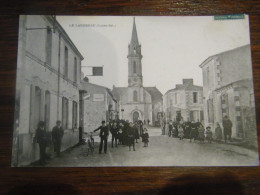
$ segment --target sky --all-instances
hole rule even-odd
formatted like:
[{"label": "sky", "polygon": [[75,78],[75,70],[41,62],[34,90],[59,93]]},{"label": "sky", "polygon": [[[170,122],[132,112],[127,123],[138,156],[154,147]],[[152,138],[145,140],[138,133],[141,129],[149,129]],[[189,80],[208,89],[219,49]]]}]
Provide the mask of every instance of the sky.
[{"label": "sky", "polygon": [[[210,56],[232,49],[245,45],[250,43],[249,26],[248,16],[246,15],[245,19],[215,21],[213,16],[136,16],[135,19],[139,43],[141,44],[142,54],[143,86],[148,87],[156,87],[164,94],[169,90],[175,88],[175,84],[181,84],[183,78],[194,78],[194,84],[202,86],[202,71],[199,65]],[[114,85],[117,87],[128,87],[128,61],[127,57],[128,51],[128,45],[131,39],[133,23],[133,16],[57,16],[58,21],[67,33],[85,59],[82,62],[82,72],[86,75],[92,75],[92,69],[84,66],[104,66],[104,76],[88,76],[90,82],[110,88]]]}]

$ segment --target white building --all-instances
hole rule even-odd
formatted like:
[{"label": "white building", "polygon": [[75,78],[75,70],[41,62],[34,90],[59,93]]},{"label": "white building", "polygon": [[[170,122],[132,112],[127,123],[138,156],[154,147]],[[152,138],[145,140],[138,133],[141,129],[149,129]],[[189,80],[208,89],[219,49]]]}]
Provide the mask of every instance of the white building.
[{"label": "white building", "polygon": [[185,121],[193,121],[197,122],[198,121],[202,122],[203,120],[203,89],[201,86],[197,86],[193,84],[193,79],[183,79],[183,84],[177,84],[175,88],[167,91],[164,95],[163,98],[163,107],[165,115],[165,119],[168,121],[171,120],[175,121],[180,119],[181,118]]},{"label": "white building", "polygon": [[203,78],[203,93],[204,103],[205,123],[215,129],[217,121],[222,125],[223,116],[228,116],[233,123],[232,136],[234,137],[251,140],[250,142],[256,143],[256,132],[255,111],[254,94],[252,73],[251,54],[250,44],[244,46],[217,54],[206,59],[200,66],[202,68]]},{"label": "white building", "polygon": [[[57,120],[61,120],[65,131],[62,142],[62,151],[78,143],[78,130],[74,130],[79,126],[79,90],[81,67],[81,63],[83,57],[64,30],[53,16],[20,16],[18,53],[17,70],[16,97],[16,103],[15,118],[13,159],[12,164],[15,166],[21,166],[39,159],[39,151],[38,144],[33,144],[33,140],[37,126],[39,121],[45,121],[47,131],[49,135]],[[52,153],[52,147],[50,143],[47,152]]]}]

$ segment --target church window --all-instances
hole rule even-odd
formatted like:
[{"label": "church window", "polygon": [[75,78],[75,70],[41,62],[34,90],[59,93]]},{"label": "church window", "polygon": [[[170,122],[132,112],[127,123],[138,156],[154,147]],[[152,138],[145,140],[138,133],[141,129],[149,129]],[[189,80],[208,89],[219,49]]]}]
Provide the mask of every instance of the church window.
[{"label": "church window", "polygon": [[193,92],[193,103],[198,103],[198,92]]},{"label": "church window", "polygon": [[137,65],[135,60],[133,63],[133,73],[137,73]]},{"label": "church window", "polygon": [[136,101],[134,102],[138,101],[137,92],[138,91],[134,91],[133,94],[133,101]]}]

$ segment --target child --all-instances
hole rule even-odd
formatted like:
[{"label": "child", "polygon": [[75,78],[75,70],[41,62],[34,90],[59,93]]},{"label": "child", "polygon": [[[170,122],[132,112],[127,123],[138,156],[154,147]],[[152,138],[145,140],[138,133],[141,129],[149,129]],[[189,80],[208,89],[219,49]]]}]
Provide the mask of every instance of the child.
[{"label": "child", "polygon": [[93,146],[94,146],[94,143],[93,132],[90,132],[90,141]]},{"label": "child", "polygon": [[146,128],[144,128],[144,132],[142,136],[143,139],[142,140],[144,143],[144,147],[148,147],[149,137],[149,136],[148,132]]},{"label": "child", "polygon": [[205,134],[204,136],[205,131],[203,125],[200,125],[198,129],[198,138],[201,144],[201,142],[204,142]]},{"label": "child", "polygon": [[182,140],[184,136],[184,130],[181,124],[180,126],[179,124],[178,133],[180,140]]},{"label": "child", "polygon": [[117,133],[118,140],[118,144],[122,144],[123,128],[123,124],[121,122],[119,125],[118,135]]},{"label": "child", "polygon": [[[90,136],[87,141],[88,147],[87,156],[89,153],[93,154],[94,150],[94,142],[92,142],[91,137],[92,136]],[[92,139],[93,139],[93,138],[92,137]]]},{"label": "child", "polygon": [[208,126],[206,129],[206,139],[207,139],[210,144],[212,140],[212,136],[211,127]]}]

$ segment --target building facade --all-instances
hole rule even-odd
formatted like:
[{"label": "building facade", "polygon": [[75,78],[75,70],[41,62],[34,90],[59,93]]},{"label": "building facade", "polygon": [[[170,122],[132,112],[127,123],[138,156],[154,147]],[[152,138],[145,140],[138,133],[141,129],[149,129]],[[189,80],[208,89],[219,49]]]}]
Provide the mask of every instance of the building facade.
[{"label": "building facade", "polygon": [[163,105],[165,116],[166,121],[172,120],[174,121],[182,119],[185,121],[192,121],[196,122],[198,121],[202,122],[204,118],[203,109],[203,89],[201,86],[197,86],[193,84],[193,79],[183,79],[183,84],[177,84],[175,88],[167,91],[163,97]]},{"label": "building facade", "polygon": [[82,113],[83,119],[82,117],[83,123],[83,128],[84,132],[90,132],[97,128],[97,127],[101,125],[101,121],[107,121],[114,120],[118,119],[118,108],[116,99],[114,98],[112,93],[111,90],[105,87],[91,83],[88,82],[83,79],[81,82],[81,88],[84,92],[81,99],[82,103],[83,115]]},{"label": "building facade", "polygon": [[113,87],[113,93],[118,101],[119,105],[119,115],[121,119],[123,119],[134,122],[137,120],[149,121],[151,124],[155,124],[158,120],[157,114],[162,111],[162,95],[160,91],[155,87],[144,87],[143,85],[142,66],[142,62],[141,45],[139,44],[136,27],[135,20],[134,18],[132,33],[131,41],[128,47],[128,87]]},{"label": "building facade", "polygon": [[233,123],[232,132],[232,136],[243,139],[253,139],[256,143],[256,132],[255,111],[254,94],[252,74],[251,55],[250,45],[246,45],[241,47],[208,57],[200,66],[202,68],[203,78],[203,91],[204,103],[205,123],[215,129],[217,121],[222,125],[223,117],[228,116]]},{"label": "building facade", "polygon": [[[13,159],[12,164],[15,166],[21,166],[30,163],[39,159],[39,151],[38,144],[33,143],[33,141],[39,121],[45,121],[46,129],[49,135],[57,120],[61,120],[65,131],[62,142],[62,151],[78,143],[78,130],[76,130],[79,124],[79,90],[82,56],[67,34],[53,16],[38,16],[20,16],[18,53],[17,70],[16,97],[16,104],[15,113]],[[51,143],[48,144],[47,152],[51,153],[52,149]]]}]

